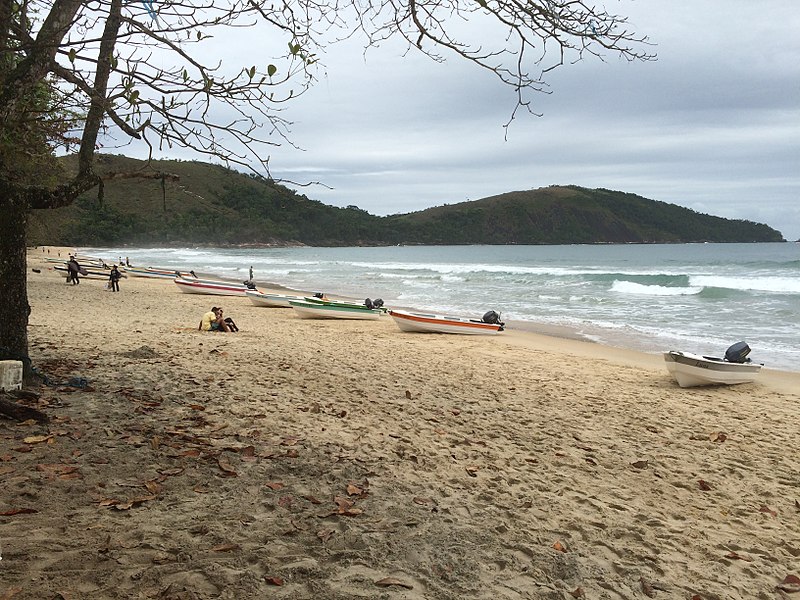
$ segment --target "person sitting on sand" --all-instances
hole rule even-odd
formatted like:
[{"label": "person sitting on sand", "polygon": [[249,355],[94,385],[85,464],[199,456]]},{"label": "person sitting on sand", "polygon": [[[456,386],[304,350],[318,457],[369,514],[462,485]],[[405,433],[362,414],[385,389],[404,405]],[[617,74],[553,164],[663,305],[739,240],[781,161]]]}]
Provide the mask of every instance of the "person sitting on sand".
[{"label": "person sitting on sand", "polygon": [[204,331],[215,331],[219,329],[219,326],[217,322],[218,318],[217,313],[219,307],[212,307],[212,309],[204,314],[201,321],[199,326],[199,330]]},{"label": "person sitting on sand", "polygon": [[221,307],[212,307],[211,311],[204,314],[198,330],[207,331],[239,332],[239,329],[231,318],[225,318]]},{"label": "person sitting on sand", "polygon": [[223,310],[220,306],[217,310],[218,321],[220,324],[220,330],[228,332],[238,332],[239,328],[232,319],[228,317],[224,317]]}]

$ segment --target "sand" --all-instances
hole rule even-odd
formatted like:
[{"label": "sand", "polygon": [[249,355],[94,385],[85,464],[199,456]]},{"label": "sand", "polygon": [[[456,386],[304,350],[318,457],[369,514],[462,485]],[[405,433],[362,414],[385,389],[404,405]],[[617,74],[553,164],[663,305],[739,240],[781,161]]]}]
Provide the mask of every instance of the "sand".
[{"label": "sand", "polygon": [[[142,598],[487,599],[784,598],[800,587],[800,374],[767,371],[760,382],[727,388],[680,389],[668,376],[661,357],[511,330],[495,337],[402,334],[389,317],[377,322],[300,320],[291,310],[254,307],[248,299],[182,294],[171,281],[123,278],[119,294],[106,291],[101,280],[68,285],[31,250],[29,280],[31,358],[53,385],[41,385],[39,399],[27,401],[51,417],[48,426],[0,418],[0,599]],[[200,317],[213,305],[222,305],[242,330],[234,334],[198,332]]]}]

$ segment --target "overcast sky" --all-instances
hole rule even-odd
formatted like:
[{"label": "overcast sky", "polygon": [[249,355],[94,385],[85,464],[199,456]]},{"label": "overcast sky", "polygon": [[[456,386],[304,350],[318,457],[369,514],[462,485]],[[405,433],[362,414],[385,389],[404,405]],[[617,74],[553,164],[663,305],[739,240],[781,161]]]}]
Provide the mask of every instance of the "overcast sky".
[{"label": "overcast sky", "polygon": [[272,176],[297,181],[322,181],[333,189],[316,186],[298,189],[306,196],[336,206],[355,205],[377,215],[411,212],[433,206],[557,184],[620,190],[719,216],[763,222],[781,231],[786,239],[800,240],[800,12],[797,0],[609,0],[607,10],[628,16],[634,31],[650,36],[658,61],[630,64],[610,55],[605,62],[594,59],[561,67],[547,76],[552,93],[535,98],[535,108],[542,116],[519,115],[506,133],[504,126],[515,104],[515,95],[492,77],[452,56],[443,66],[421,55],[402,55],[402,47],[388,44],[365,55],[357,42],[331,47],[323,58],[327,70],[317,85],[283,114],[293,122],[291,138],[303,151],[284,146],[271,153]]}]

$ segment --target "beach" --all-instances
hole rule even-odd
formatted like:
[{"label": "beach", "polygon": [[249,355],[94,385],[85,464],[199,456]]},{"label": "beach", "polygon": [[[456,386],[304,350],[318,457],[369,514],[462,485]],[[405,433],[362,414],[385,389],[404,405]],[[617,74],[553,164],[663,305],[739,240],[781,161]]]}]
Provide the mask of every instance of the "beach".
[{"label": "beach", "polygon": [[[40,251],[29,250],[30,354],[34,366],[49,379],[26,404],[47,414],[49,425],[0,418],[0,599],[79,598],[275,598],[431,600],[456,599],[784,598],[800,591],[800,374],[766,369],[758,383],[682,390],[668,375],[661,356],[511,329],[498,336],[456,336],[401,333],[388,316],[378,321],[302,320],[289,309],[255,308],[247,298],[181,294],[171,281],[125,277],[118,293],[105,291],[105,281],[85,279],[75,287],[47,266]],[[241,330],[230,334],[197,331],[202,314],[221,305]]]}]

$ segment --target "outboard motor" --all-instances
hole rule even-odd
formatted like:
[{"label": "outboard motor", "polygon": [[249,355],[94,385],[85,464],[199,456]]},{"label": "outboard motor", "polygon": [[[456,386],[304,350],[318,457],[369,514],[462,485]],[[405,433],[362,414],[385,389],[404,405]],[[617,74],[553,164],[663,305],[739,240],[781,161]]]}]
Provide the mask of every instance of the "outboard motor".
[{"label": "outboard motor", "polygon": [[495,311],[492,310],[487,312],[483,315],[482,320],[485,323],[491,324],[495,324],[504,325],[500,320],[500,315]]},{"label": "outboard motor", "polygon": [[314,297],[320,299],[324,298],[324,293],[322,292],[315,292],[314,295]]},{"label": "outboard motor", "polygon": [[384,304],[383,300],[379,298],[374,300],[374,301],[369,298],[366,298],[363,305],[370,309],[377,309],[381,308]]},{"label": "outboard motor", "polygon": [[750,359],[746,357],[750,353],[751,349],[745,341],[741,341],[729,347],[725,354],[725,360],[734,363],[741,363],[750,362]]},{"label": "outboard motor", "polygon": [[255,290],[257,289],[256,284],[252,281],[243,281],[244,286],[250,290]]}]

